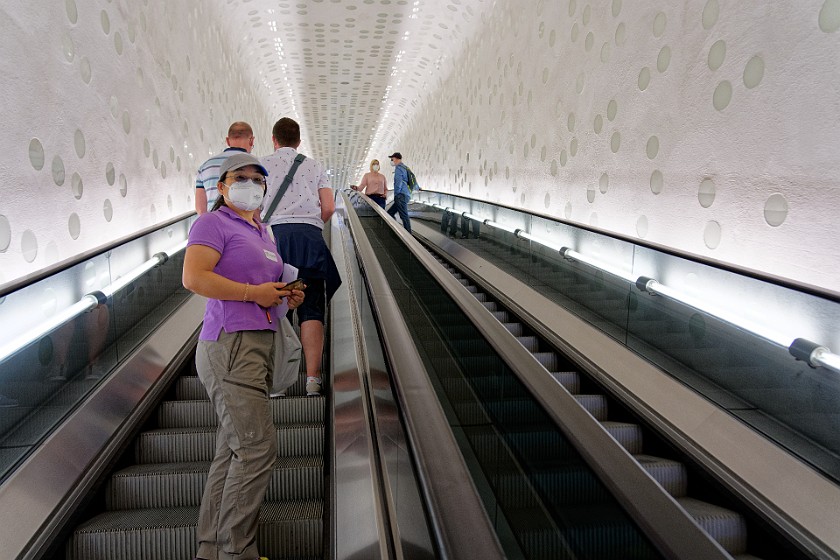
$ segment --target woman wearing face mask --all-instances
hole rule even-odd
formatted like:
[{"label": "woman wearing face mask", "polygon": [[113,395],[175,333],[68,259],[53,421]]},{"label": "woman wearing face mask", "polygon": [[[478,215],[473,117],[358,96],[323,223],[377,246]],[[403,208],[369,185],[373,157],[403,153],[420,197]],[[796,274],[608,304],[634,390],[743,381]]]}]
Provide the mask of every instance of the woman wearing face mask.
[{"label": "woman wearing face mask", "polygon": [[269,229],[254,219],[265,193],[267,172],[257,158],[246,153],[235,153],[222,163],[218,185],[219,197],[212,211],[198,217],[191,229],[183,267],[183,283],[186,288],[208,298],[203,324],[196,352],[196,368],[219,418],[215,453],[203,494],[198,523],[198,558],[259,558],[256,543],[257,518],[277,455],[276,436],[269,403],[268,375],[273,371],[273,343],[278,321],[288,309],[297,307],[303,301],[303,292],[283,290],[285,283],[276,282],[284,268]]},{"label": "woman wearing face mask", "polygon": [[369,172],[364,175],[361,182],[358,187],[359,191],[363,192],[378,204],[381,208],[385,208],[387,193],[387,183],[386,178],[383,174],[379,173],[380,165],[378,160],[374,159],[371,163]]}]

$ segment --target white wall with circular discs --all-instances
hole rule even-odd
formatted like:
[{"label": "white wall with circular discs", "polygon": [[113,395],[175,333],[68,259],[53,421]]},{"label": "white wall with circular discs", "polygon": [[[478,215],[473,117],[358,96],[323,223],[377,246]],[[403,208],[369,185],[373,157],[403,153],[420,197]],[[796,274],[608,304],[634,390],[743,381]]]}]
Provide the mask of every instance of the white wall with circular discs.
[{"label": "white wall with circular discs", "polygon": [[532,210],[721,260],[838,291],[840,279],[840,236],[835,225],[840,211],[840,104],[836,101],[840,85],[840,1],[769,2],[585,0],[533,1],[529,10],[518,0],[498,0],[482,27],[457,56],[454,70],[414,113],[398,147],[424,186]]},{"label": "white wall with circular discs", "polygon": [[270,128],[274,121],[246,58],[226,29],[225,22],[211,3],[101,0],[34,0],[0,6],[0,70],[6,78],[0,82],[0,96],[3,100],[5,133],[0,138],[1,167],[6,194],[0,207],[0,284],[194,209],[195,168],[211,154],[223,150],[227,127],[235,120],[246,120],[263,133],[254,154],[263,155],[271,149]]}]

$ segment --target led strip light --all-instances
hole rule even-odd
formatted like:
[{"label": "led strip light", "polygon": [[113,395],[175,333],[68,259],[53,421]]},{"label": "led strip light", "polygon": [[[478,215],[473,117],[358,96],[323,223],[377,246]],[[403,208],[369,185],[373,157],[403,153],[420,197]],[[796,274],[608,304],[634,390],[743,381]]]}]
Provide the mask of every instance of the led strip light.
[{"label": "led strip light", "polygon": [[184,241],[173,247],[168,253],[164,252],[157,253],[150,259],[110,284],[97,291],[86,294],[79,301],[54,315],[19,336],[0,346],[0,363],[4,361],[33,342],[64,324],[106,302],[109,297],[135,280],[149,270],[167,261],[171,255],[175,255],[186,247],[188,241]]},{"label": "led strip light", "polygon": [[610,264],[580,253],[568,247],[561,246],[533,235],[520,228],[516,228],[488,219],[484,219],[466,212],[458,212],[451,208],[432,203],[430,206],[449,212],[459,214],[467,218],[481,222],[487,225],[513,234],[518,237],[539,244],[558,253],[566,259],[582,262],[594,268],[610,274],[635,285],[642,291],[677,301],[692,308],[715,317],[734,326],[787,349],[796,359],[804,361],[812,367],[823,367],[840,374],[840,355],[834,354],[827,347],[803,338],[798,338],[783,334],[770,328],[745,319],[732,311],[722,309],[663,284],[652,278],[646,277],[635,277],[631,273],[615,267]]}]

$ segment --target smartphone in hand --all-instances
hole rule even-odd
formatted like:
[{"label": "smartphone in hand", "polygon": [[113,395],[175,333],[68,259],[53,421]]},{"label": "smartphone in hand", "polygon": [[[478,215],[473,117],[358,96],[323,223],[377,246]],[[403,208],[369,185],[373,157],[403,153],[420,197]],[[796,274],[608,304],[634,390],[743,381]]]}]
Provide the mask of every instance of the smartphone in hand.
[{"label": "smartphone in hand", "polygon": [[306,286],[303,279],[299,278],[285,285],[281,290],[303,290]]}]

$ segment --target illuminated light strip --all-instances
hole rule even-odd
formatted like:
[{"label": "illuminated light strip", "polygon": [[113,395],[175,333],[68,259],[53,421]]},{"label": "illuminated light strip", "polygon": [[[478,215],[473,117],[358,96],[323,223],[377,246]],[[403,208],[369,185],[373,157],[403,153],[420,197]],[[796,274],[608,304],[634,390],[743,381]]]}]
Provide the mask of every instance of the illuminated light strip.
[{"label": "illuminated light strip", "polygon": [[682,303],[695,309],[712,315],[738,327],[753,333],[782,347],[789,347],[793,342],[795,337],[787,335],[765,326],[754,323],[728,310],[717,307],[705,301],[681,292],[675,289],[660,283],[656,280],[645,277],[641,277],[636,281],[639,288],[652,294],[660,295]]},{"label": "illuminated light strip", "polygon": [[723,309],[664,285],[653,279],[641,276],[636,283],[639,288],[652,294],[660,295],[680,302],[699,311],[706,313],[773,343],[788,349],[794,357],[807,363],[813,367],[822,366],[840,374],[840,356],[834,354],[827,348],[802,338],[796,338],[767,326],[762,325],[746,319],[736,313]]},{"label": "illuminated light strip", "polygon": [[584,263],[632,283],[636,283],[636,277],[629,272],[580,253],[566,247],[560,250],[561,255],[566,258],[579,261]]},{"label": "illuminated light strip", "polygon": [[488,219],[482,222],[492,227],[506,231],[510,233],[516,234],[517,231],[521,231],[516,228],[511,227]]},{"label": "illuminated light strip", "polygon": [[21,349],[48,333],[85,312],[91,310],[97,306],[99,303],[95,295],[87,294],[79,301],[14,339],[0,347],[0,362],[4,361]]},{"label": "illuminated light strip", "polygon": [[0,347],[0,362],[4,361],[33,342],[71,320],[105,302],[109,297],[135,280],[152,268],[168,260],[169,255],[174,255],[186,248],[187,240],[177,245],[168,253],[158,253],[144,263],[101,290],[84,295],[79,301],[63,310],[14,339]]},{"label": "illuminated light strip", "polygon": [[563,248],[562,246],[554,244],[545,240],[536,237],[520,229],[516,231],[516,235],[521,238],[537,243],[555,251],[560,252]]},{"label": "illuminated light strip", "polygon": [[[579,261],[635,284],[640,290],[672,299],[697,310],[708,314],[780,346],[787,348],[796,359],[804,361],[813,367],[823,367],[840,374],[840,355],[832,353],[828,348],[808,340],[787,335],[765,326],[749,321],[734,313],[717,307],[667,286],[654,279],[646,277],[636,277],[625,271],[582,254],[567,247],[562,247],[533,235],[521,229],[512,228],[488,219],[483,223],[514,234],[519,237],[542,245],[558,252],[565,258]],[[480,221],[480,217],[464,212],[463,216]],[[431,205],[451,212],[451,208],[445,208],[437,204]]]}]

